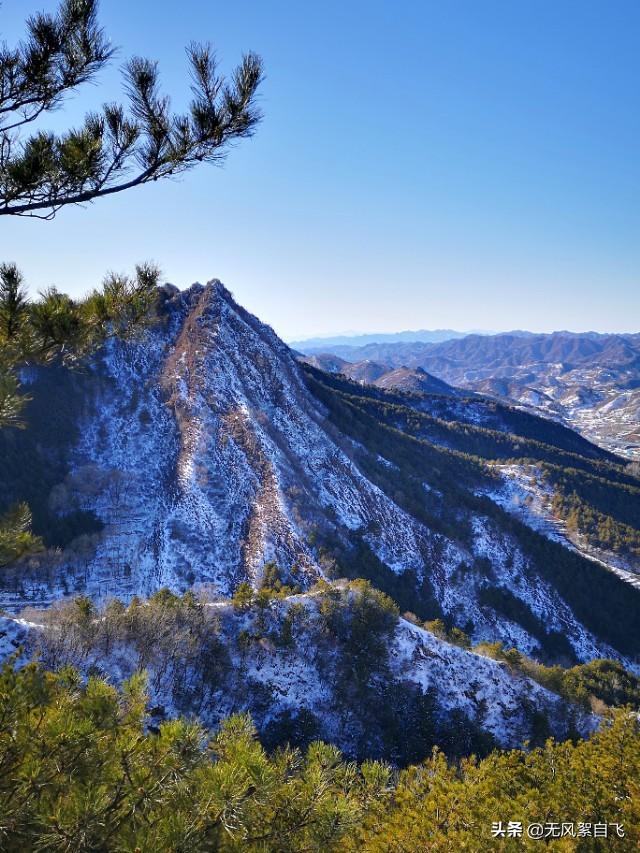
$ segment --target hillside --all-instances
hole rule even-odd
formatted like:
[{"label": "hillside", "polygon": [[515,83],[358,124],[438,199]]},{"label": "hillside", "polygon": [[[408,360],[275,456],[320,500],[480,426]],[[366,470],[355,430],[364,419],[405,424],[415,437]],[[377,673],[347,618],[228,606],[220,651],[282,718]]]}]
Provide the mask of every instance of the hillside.
[{"label": "hillside", "polygon": [[[513,401],[533,411],[558,420],[577,430],[591,440],[630,458],[637,458],[640,454],[640,334],[625,335],[559,332],[545,335],[518,332],[498,335],[469,335],[459,339],[433,343],[415,342],[381,342],[358,347],[338,345],[325,349],[342,359],[341,371],[349,376],[350,364],[368,360],[377,362],[388,371],[400,367],[421,368],[453,386]],[[317,351],[302,349],[312,354]]]},{"label": "hillside", "polygon": [[408,368],[404,366],[390,369],[384,364],[369,360],[354,362],[348,362],[335,355],[319,353],[314,355],[304,356],[299,356],[299,360],[319,369],[333,373],[339,373],[354,381],[386,389],[420,393],[450,394],[454,395],[458,393],[453,387],[429,374],[421,368]]},{"label": "hillside", "polygon": [[[264,730],[304,699],[323,737],[339,741],[349,754],[393,755],[377,720],[354,722],[351,735],[337,708],[351,715],[362,702],[353,694],[339,700],[322,687],[336,661],[323,651],[327,631],[347,629],[321,627],[317,610],[303,598],[318,582],[366,578],[412,617],[398,622],[378,647],[389,668],[363,680],[377,702],[400,683],[407,704],[391,714],[391,729],[416,702],[432,702],[436,721],[456,708],[481,732],[503,744],[519,744],[530,735],[538,712],[561,737],[568,731],[570,708],[506,665],[477,657],[470,645],[501,642],[540,661],[568,666],[607,657],[635,669],[640,651],[640,591],[634,584],[639,482],[617,458],[562,426],[480,396],[379,389],[301,364],[271,329],[240,307],[220,281],[180,292],[168,286],[160,291],[156,322],[135,340],[113,340],[78,370],[56,365],[30,369],[21,376],[31,395],[27,430],[1,432],[3,503],[27,499],[34,511],[34,531],[43,537],[48,549],[0,569],[0,605],[14,614],[31,607],[25,623],[9,618],[6,637],[26,626],[28,648],[40,649],[52,666],[72,662],[88,673],[97,668],[121,680],[141,664],[151,668],[158,702],[170,710],[195,711],[212,725],[232,710],[250,710]],[[60,606],[32,615],[64,598],[83,595],[103,603],[117,596],[123,607],[167,590],[183,595],[195,585],[222,622],[202,647],[217,650],[237,668],[234,649],[243,643],[246,672],[259,687],[249,698],[236,680],[215,669],[218,693],[196,699],[198,642],[181,661],[176,676],[185,693],[180,703],[166,679],[176,664],[173,656],[139,658],[140,636],[131,632],[117,649],[85,627],[80,652]],[[569,496],[577,488],[582,501],[577,529],[590,536],[588,512],[613,512],[611,532],[625,545],[626,574],[618,574],[506,506],[514,463],[539,467],[536,495],[553,479]],[[240,591],[264,589],[270,565],[277,567],[278,582],[290,591],[286,602],[242,614],[212,604]],[[307,610],[298,645],[281,652],[274,641],[298,595]],[[424,620],[439,620],[447,636],[456,631],[467,638],[460,647],[423,630]],[[347,626],[360,598],[342,594]],[[51,623],[44,648],[41,626]],[[360,665],[346,657],[346,672]]]},{"label": "hillside", "polygon": [[[149,722],[144,678],[136,676],[119,689],[95,675],[82,684],[69,669],[52,675],[33,665],[17,670],[8,667],[0,672],[0,691],[8,698],[2,713],[8,725],[0,729],[0,757],[5,774],[0,791],[4,849],[16,853],[31,849],[63,849],[79,839],[81,849],[157,851],[187,849],[201,853],[215,849],[225,853],[385,851],[392,850],[518,850],[530,824],[550,833],[565,825],[564,837],[549,841],[550,849],[584,849],[584,838],[593,850],[626,851],[638,845],[637,780],[640,769],[640,733],[636,715],[618,711],[589,738],[563,742],[547,740],[543,748],[526,751],[494,751],[485,758],[452,763],[437,749],[418,765],[396,773],[386,762],[348,762],[333,745],[316,741],[302,749],[265,750],[248,715],[229,717],[217,731],[210,733],[188,718]],[[498,814],[517,814],[516,831],[505,845],[506,823],[492,820]],[[596,826],[604,827],[608,834],[590,845]],[[411,728],[404,727],[401,734],[411,741]],[[540,846],[537,836],[527,848]]]},{"label": "hillside", "polygon": [[[360,582],[318,585],[306,593],[278,592],[264,585],[253,602],[248,598],[207,600],[189,593],[180,599],[163,590],[144,603],[126,607],[114,600],[102,611],[87,610],[88,604],[69,603],[47,611],[29,611],[29,622],[0,621],[0,629],[16,635],[50,669],[73,664],[80,672],[98,674],[121,682],[144,668],[149,674],[150,702],[157,719],[195,712],[203,724],[214,729],[230,714],[249,711],[265,742],[280,746],[287,740],[301,747],[318,737],[337,745],[346,755],[359,758],[383,757],[402,765],[422,759],[437,744],[452,756],[537,741],[552,733],[562,740],[575,730],[584,734],[595,726],[594,715],[525,676],[516,677],[507,664],[456,645],[401,617],[390,599]],[[411,721],[411,736],[405,729]]]}]

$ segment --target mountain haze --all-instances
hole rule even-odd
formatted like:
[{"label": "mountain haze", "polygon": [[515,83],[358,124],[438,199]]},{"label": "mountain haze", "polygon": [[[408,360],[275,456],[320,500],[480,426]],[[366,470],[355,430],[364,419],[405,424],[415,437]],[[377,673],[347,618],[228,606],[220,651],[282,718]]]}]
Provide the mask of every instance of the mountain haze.
[{"label": "mountain haze", "polygon": [[386,342],[393,343],[406,341],[411,342],[430,342],[434,343],[462,337],[469,333],[456,331],[449,329],[438,329],[436,330],[427,330],[405,331],[393,333],[368,333],[349,334],[311,338],[289,342],[290,347],[295,350],[299,349],[305,352],[321,352],[337,346],[347,346],[360,347],[365,345]]}]

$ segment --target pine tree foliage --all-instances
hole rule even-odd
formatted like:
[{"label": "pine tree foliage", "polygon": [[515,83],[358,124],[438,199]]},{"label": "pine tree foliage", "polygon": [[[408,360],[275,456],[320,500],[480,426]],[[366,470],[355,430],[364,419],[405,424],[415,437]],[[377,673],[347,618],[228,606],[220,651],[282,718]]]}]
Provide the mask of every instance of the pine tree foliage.
[{"label": "pine tree foliage", "polygon": [[53,287],[48,288],[34,301],[29,301],[22,274],[14,264],[0,264],[0,426],[21,426],[20,413],[27,399],[19,394],[19,382],[14,370],[21,364],[44,363],[60,358],[67,364],[82,358],[112,336],[126,337],[144,327],[151,318],[161,274],[158,267],[150,263],[138,265],[133,276],[111,273],[106,276],[100,288],[95,288],[85,299],[75,300]]},{"label": "pine tree foliage", "polygon": [[24,422],[21,415],[25,404],[29,400],[28,396],[20,393],[20,384],[11,367],[0,355],[0,428],[11,427],[24,428]]},{"label": "pine tree foliage", "polygon": [[20,416],[28,397],[19,394],[19,382],[12,369],[24,347],[22,337],[27,310],[27,298],[22,275],[15,264],[3,263],[0,267],[0,428],[8,426],[23,427],[24,423]]},{"label": "pine tree foliage", "polygon": [[190,44],[187,51],[192,81],[192,99],[187,113],[173,114],[169,98],[160,92],[158,64],[137,56],[127,62],[123,71],[128,107],[114,103],[104,104],[101,111],[89,113],[81,126],[59,134],[40,129],[23,139],[19,131],[61,105],[65,95],[94,78],[115,53],[97,21],[98,0],[63,0],[56,14],[42,13],[27,19],[28,37],[14,49],[4,47],[0,52],[0,215],[20,215],[51,219],[64,205],[84,203],[165,177],[176,176],[201,162],[221,162],[234,142],[252,135],[261,117],[255,101],[263,75],[260,57],[248,52],[228,79],[219,73],[215,55],[209,45]]},{"label": "pine tree foliage", "polygon": [[[640,841],[640,728],[637,715],[623,709],[611,714],[589,739],[575,743],[549,741],[534,750],[495,751],[480,761],[473,757],[451,765],[437,748],[425,762],[397,773],[381,762],[348,763],[335,748],[316,741],[303,753],[288,748],[269,754],[261,745],[248,716],[230,717],[212,737],[192,722],[175,718],[150,731],[146,726],[145,677],[137,675],[120,690],[95,677],[83,684],[73,669],[50,674],[34,663],[18,669],[10,661],[0,673],[0,848],[7,851],[193,851],[223,851],[265,853],[356,851],[387,853],[515,850],[614,851],[634,850]],[[524,837],[494,839],[491,832],[493,822],[545,823],[610,824],[608,838],[564,836],[541,841]]]},{"label": "pine tree foliage", "polygon": [[27,299],[23,276],[15,264],[3,263],[0,267],[0,340],[9,343],[13,341],[19,336],[27,311]]},{"label": "pine tree foliage", "polygon": [[[158,267],[150,263],[137,265],[134,275],[108,273],[100,287],[95,289],[85,299],[75,300],[54,288],[46,289],[35,302],[29,300],[22,275],[15,264],[5,263],[0,266],[0,428],[24,428],[23,410],[30,397],[22,392],[18,375],[19,368],[31,364],[46,364],[58,359],[67,364],[77,363],[112,336],[127,337],[138,332],[153,320],[153,309],[158,298],[158,286],[161,274]],[[31,516],[26,527],[21,522],[12,528],[10,523],[20,521],[19,514],[9,513],[0,523],[0,566],[41,546],[41,540],[28,532]]]},{"label": "pine tree foliage", "polygon": [[162,723],[157,734],[145,733],[145,681],[140,675],[127,683],[121,693],[103,681],[91,678],[84,687],[71,669],[54,676],[32,664],[18,672],[6,665],[0,679],[0,847],[5,850],[138,850],[143,853],[162,850],[281,851],[335,849],[335,844],[360,821],[365,803],[387,784],[390,772],[382,765],[367,765],[360,769],[343,761],[336,748],[316,742],[305,755],[287,749],[268,757],[258,741],[249,717],[232,716],[212,739],[196,725],[180,719]]},{"label": "pine tree foliage", "polygon": [[5,565],[26,553],[42,550],[42,540],[31,533],[31,527],[32,519],[29,507],[24,503],[19,503],[10,509],[5,515],[0,517],[0,566]]},{"label": "pine tree foliage", "polygon": [[[3,45],[0,55],[0,113],[3,117],[2,131],[7,132],[36,119],[42,112],[59,106],[65,93],[88,80],[106,64],[113,54],[107,39],[97,23],[97,3],[90,0],[64,0],[55,16],[42,12],[32,16],[27,21],[27,38],[13,49]],[[8,118],[11,114],[20,116],[10,124]]]}]

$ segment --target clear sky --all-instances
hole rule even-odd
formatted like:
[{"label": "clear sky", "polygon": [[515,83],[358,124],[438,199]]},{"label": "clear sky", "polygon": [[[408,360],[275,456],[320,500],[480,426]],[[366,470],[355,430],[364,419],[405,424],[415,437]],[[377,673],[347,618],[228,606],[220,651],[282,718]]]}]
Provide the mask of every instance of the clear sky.
[{"label": "clear sky", "polygon": [[[155,259],[178,287],[218,276],[240,301],[288,339],[346,330],[381,331],[422,328],[639,331],[640,322],[640,2],[633,0],[429,0],[418,2],[359,0],[216,2],[208,0],[102,0],[102,20],[122,59],[136,53],[159,60],[165,85],[178,107],[186,102],[187,82],[184,46],[192,39],[212,41],[226,70],[249,48],[263,55],[267,76],[261,93],[265,118],[255,137],[232,152],[224,169],[204,165],[177,182],[135,189],[81,210],[62,210],[54,222],[2,217],[0,221],[0,259],[17,261],[34,291],[52,283],[78,295],[97,283],[108,269],[129,270],[139,260]],[[119,96],[118,61],[100,80],[44,125],[61,128],[85,108]],[[26,13],[56,5],[48,0],[2,0],[0,32],[10,43],[20,34]]]}]

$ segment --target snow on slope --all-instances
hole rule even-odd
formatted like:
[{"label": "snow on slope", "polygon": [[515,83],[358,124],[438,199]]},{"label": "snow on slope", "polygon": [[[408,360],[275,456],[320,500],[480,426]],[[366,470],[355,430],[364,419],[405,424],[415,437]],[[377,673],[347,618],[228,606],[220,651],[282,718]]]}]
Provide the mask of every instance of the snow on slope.
[{"label": "snow on slope", "polygon": [[446,379],[464,388],[508,399],[535,413],[541,414],[566,425],[582,434],[587,439],[602,447],[632,460],[640,458],[640,394],[637,365],[632,369],[610,368],[605,365],[581,366],[574,367],[561,363],[535,362],[523,364],[519,369],[501,370],[491,366],[482,371],[469,370],[455,377],[446,373]]},{"label": "snow on slope", "polygon": [[[344,450],[326,431],[319,405],[306,389],[293,355],[271,330],[235,304],[224,286],[216,281],[170,295],[166,322],[136,341],[110,341],[103,358],[93,366],[101,389],[92,416],[81,426],[82,441],[73,454],[74,471],[67,485],[75,490],[75,507],[95,512],[106,526],[95,555],[82,559],[83,590],[98,596],[146,594],[161,586],[184,587],[196,580],[213,583],[227,593],[243,578],[257,584],[264,561],[275,560],[285,569],[295,566],[311,581],[322,573],[306,542],[306,530],[317,515],[330,515],[348,530],[378,530],[368,535],[372,548],[397,569],[423,570],[431,536],[360,473]],[[70,574],[77,588],[78,569],[74,555],[66,555],[59,563],[60,578]],[[46,583],[33,590],[34,601],[46,601]],[[19,604],[22,592],[12,601],[5,595],[3,604]],[[61,595],[60,586],[49,598]]]},{"label": "snow on slope", "polygon": [[[441,641],[431,633],[401,618],[391,653],[395,672],[419,685],[423,691],[433,688],[437,691],[439,706],[445,710],[461,709],[473,720],[483,713],[480,708],[486,708],[486,715],[481,716],[483,727],[494,735],[501,745],[514,745],[527,739],[526,726],[521,714],[523,700],[555,717],[560,711],[563,700],[524,676],[515,676],[509,672],[506,665]],[[585,715],[581,725],[588,727],[595,721]]]},{"label": "snow on slope", "polygon": [[578,532],[570,532],[565,522],[553,514],[552,507],[553,489],[543,478],[537,466],[530,464],[506,464],[497,466],[503,477],[503,487],[486,493],[493,500],[535,530],[605,567],[633,586],[640,588],[640,574],[637,567],[630,559],[610,551],[597,548]]},{"label": "snow on slope", "polygon": [[[71,497],[69,509],[93,510],[106,527],[90,544],[21,563],[13,578],[0,592],[0,605],[17,611],[27,603],[39,605],[82,591],[97,597],[147,595],[163,586],[182,591],[194,583],[208,583],[227,595],[243,580],[259,586],[263,564],[274,559],[286,574],[295,569],[297,583],[307,586],[323,574],[319,555],[311,543],[316,529],[328,529],[347,544],[357,533],[393,573],[413,572],[418,585],[427,580],[443,610],[460,627],[472,622],[474,639],[502,639],[532,653],[539,640],[478,602],[479,591],[488,582],[508,588],[531,608],[548,627],[565,633],[580,659],[617,655],[588,633],[520,551],[516,541],[485,517],[474,517],[470,544],[449,540],[413,518],[362,473],[351,458],[352,444],[327,421],[321,404],[308,390],[295,356],[271,329],[235,303],[229,291],[217,280],[182,291],[166,287],[163,320],[137,340],[112,340],[92,365],[97,399],[80,427],[81,440],[72,453],[72,472],[65,485]],[[479,557],[489,561],[492,576],[476,566]]]},{"label": "snow on slope", "polygon": [[[252,634],[257,628],[256,613],[238,613],[228,604],[218,603],[210,624],[231,654],[230,667],[225,676],[218,676],[212,689],[201,690],[194,667],[153,653],[142,660],[140,650],[125,641],[111,640],[107,652],[103,646],[82,650],[72,643],[61,656],[60,646],[40,645],[41,632],[38,625],[0,618],[0,635],[18,636],[30,652],[42,653],[45,664],[71,663],[82,672],[99,672],[120,683],[144,666],[148,670],[151,706],[161,707],[170,716],[185,712],[185,697],[199,695],[197,714],[205,725],[215,727],[229,714],[250,710],[260,729],[286,711],[310,710],[322,724],[321,736],[353,754],[363,733],[360,719],[344,696],[337,693],[333,668],[340,669],[342,650],[323,648],[317,631],[321,622],[315,597],[304,594],[273,602],[262,612],[259,633],[266,635],[277,629],[291,605],[305,607],[301,630],[286,647],[264,640],[247,647],[238,643],[239,633]],[[493,735],[502,747],[518,746],[531,737],[531,710],[544,713],[556,737],[567,737],[571,717],[564,700],[524,676],[510,671],[507,665],[450,644],[401,617],[390,639],[387,683],[414,684],[424,693],[433,691],[439,716],[446,718],[453,710],[462,711],[468,718]],[[576,710],[578,728],[585,733],[597,724],[595,716]],[[263,696],[270,696],[266,707]]]}]

